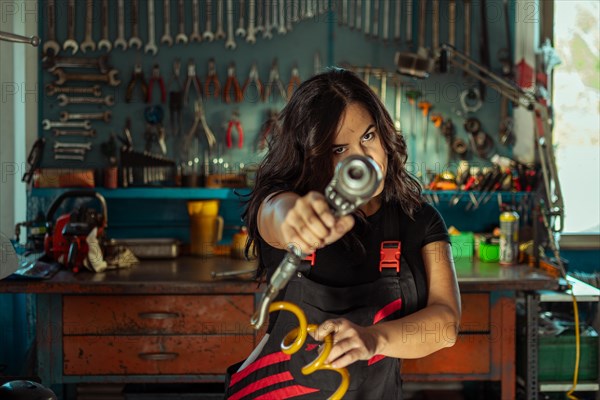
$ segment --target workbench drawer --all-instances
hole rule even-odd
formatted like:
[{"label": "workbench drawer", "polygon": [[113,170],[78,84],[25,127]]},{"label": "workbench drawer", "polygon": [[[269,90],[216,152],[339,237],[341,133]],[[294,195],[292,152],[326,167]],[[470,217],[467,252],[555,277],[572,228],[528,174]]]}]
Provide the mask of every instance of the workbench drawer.
[{"label": "workbench drawer", "polygon": [[247,335],[213,336],[187,336],[67,336],[63,338],[64,375],[130,375],[134,374],[149,375],[188,374],[225,374],[227,366],[244,359],[253,350],[255,336]]},{"label": "workbench drawer", "polygon": [[94,296],[64,295],[63,300],[63,334],[68,335],[90,334],[94,335],[145,334],[204,334],[208,335],[221,334],[251,335],[253,331],[249,324],[254,308],[254,297],[250,295],[164,295],[140,296],[136,295],[102,296]]},{"label": "workbench drawer", "polygon": [[461,293],[462,315],[460,325],[460,332],[463,333],[473,332],[484,333],[490,332],[490,297],[488,293]]},{"label": "workbench drawer", "polygon": [[466,374],[488,374],[490,371],[491,347],[490,335],[482,334],[468,334],[464,335],[459,335],[457,342],[453,347],[440,350],[426,357],[418,359],[407,359],[403,360],[402,374],[451,374],[455,375]]}]

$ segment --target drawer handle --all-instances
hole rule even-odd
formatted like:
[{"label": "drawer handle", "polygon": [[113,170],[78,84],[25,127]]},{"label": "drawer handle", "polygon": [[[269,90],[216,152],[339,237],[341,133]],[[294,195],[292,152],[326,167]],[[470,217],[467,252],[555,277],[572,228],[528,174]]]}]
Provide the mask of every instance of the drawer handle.
[{"label": "drawer handle", "polygon": [[140,318],[146,319],[161,320],[167,319],[178,318],[180,314],[173,312],[143,312],[145,313],[140,313],[138,314]]},{"label": "drawer handle", "polygon": [[157,352],[155,353],[140,353],[138,354],[139,358],[140,358],[144,360],[155,361],[160,361],[171,360],[176,359],[179,355],[178,353],[168,352]]}]

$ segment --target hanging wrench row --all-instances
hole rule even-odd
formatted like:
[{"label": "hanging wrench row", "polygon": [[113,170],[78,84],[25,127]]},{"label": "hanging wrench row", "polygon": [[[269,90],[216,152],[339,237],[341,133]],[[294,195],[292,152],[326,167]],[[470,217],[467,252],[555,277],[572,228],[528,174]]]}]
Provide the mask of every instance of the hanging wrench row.
[{"label": "hanging wrench row", "polygon": [[87,153],[89,151],[92,149],[92,144],[89,142],[81,143],[63,142],[55,141],[53,148],[54,156],[54,160],[63,160],[84,161]]},{"label": "hanging wrench row", "polygon": [[[163,0],[162,17],[162,35],[159,43],[165,45],[195,43],[225,39],[225,48],[235,49],[237,45],[235,37],[245,38],[248,43],[255,43],[260,32],[265,39],[271,39],[274,33],[283,34],[293,29],[291,24],[306,19],[313,18],[328,12],[329,0],[234,0],[167,0]],[[56,25],[57,13],[55,0],[45,0],[46,35],[42,49],[46,56],[57,55],[61,50],[75,55],[79,50],[84,53],[97,50],[110,52],[114,47],[124,50],[131,48],[154,55],[158,53],[156,0],[130,0],[130,8],[126,24],[125,0],[116,0],[116,24],[117,35],[113,42],[109,36],[109,6],[115,4],[115,1],[100,0],[100,18],[94,15],[97,1],[85,0],[85,33],[83,41],[79,42],[75,37],[76,27],[77,6],[83,5],[83,1],[67,0],[66,7],[67,36],[62,45],[58,43]],[[139,24],[143,14],[140,5],[146,5],[147,43],[143,45]],[[96,42],[94,38],[94,25],[99,19],[101,27],[101,38]],[[171,21],[172,7],[176,7],[175,23],[177,31],[172,33]],[[190,13],[192,17],[191,33],[186,27],[186,17]],[[216,20],[216,30],[212,29],[212,22]],[[127,27],[129,31],[129,38],[125,33]],[[202,13],[204,20],[200,21]]]}]

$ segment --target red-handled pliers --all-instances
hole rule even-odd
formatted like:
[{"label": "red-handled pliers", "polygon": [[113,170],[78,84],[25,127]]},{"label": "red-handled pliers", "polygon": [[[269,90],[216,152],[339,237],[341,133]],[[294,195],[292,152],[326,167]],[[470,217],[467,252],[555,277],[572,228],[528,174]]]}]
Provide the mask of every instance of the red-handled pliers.
[{"label": "red-handled pliers", "polygon": [[152,98],[152,94],[154,83],[158,83],[161,93],[161,103],[166,103],[166,91],[164,81],[160,74],[160,69],[158,64],[154,64],[151,77],[149,81],[146,102],[151,104]]},{"label": "red-handled pliers", "polygon": [[234,93],[234,97],[233,98],[234,102],[238,103],[242,101],[242,91],[238,81],[235,74],[235,63],[232,62],[228,67],[227,70],[228,75],[224,89],[224,100],[228,105],[231,101],[231,97],[230,92],[233,86]]},{"label": "red-handled pliers", "polygon": [[243,148],[243,129],[241,123],[239,119],[239,111],[233,111],[231,118],[229,121],[226,136],[226,146],[231,149],[232,145],[232,131],[234,127],[237,129],[238,137],[238,148]]},{"label": "red-handled pliers", "polygon": [[210,94],[211,94],[210,90],[211,82],[214,86],[214,91],[213,95],[216,100],[219,96],[220,92],[220,83],[217,74],[216,69],[216,65],[215,61],[212,57],[208,62],[208,68],[207,77],[205,83],[205,95],[207,99],[210,98]]}]

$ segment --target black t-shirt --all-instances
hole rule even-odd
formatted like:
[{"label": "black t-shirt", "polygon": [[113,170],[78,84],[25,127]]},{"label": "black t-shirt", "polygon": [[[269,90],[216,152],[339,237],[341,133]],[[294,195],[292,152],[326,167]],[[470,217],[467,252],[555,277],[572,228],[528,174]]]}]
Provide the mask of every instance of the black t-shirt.
[{"label": "black t-shirt", "polygon": [[[426,277],[421,251],[422,247],[430,243],[438,241],[450,242],[446,226],[439,212],[431,204],[423,203],[421,208],[414,214],[412,220],[396,203],[384,205],[374,214],[368,217],[363,221],[357,218],[352,232],[336,242],[316,252],[315,265],[309,269],[307,274],[310,279],[321,284],[337,287],[347,287],[375,281],[380,276],[379,267],[381,242],[385,240],[401,240],[401,254],[412,267],[423,271],[422,277]],[[284,251],[271,246],[260,239],[262,261],[266,267],[268,279],[272,275],[284,256]],[[400,235],[398,237],[385,237],[390,236]],[[388,232],[397,232],[392,235]]]}]

